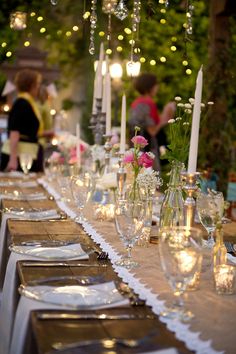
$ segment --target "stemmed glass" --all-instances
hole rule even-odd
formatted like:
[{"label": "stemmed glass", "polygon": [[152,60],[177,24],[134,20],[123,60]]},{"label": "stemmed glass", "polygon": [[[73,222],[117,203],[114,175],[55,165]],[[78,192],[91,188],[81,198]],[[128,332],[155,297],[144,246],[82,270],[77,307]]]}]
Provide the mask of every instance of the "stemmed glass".
[{"label": "stemmed glass", "polygon": [[71,187],[72,195],[77,207],[79,212],[76,218],[75,219],[78,223],[82,223],[85,221],[85,217],[83,215],[82,211],[85,205],[89,198],[90,182],[88,177],[86,173],[78,176],[71,176],[70,181],[71,179]]},{"label": "stemmed glass", "polygon": [[32,166],[33,162],[33,156],[29,153],[21,153],[19,156],[20,167],[21,167],[24,173],[24,175],[26,178]]},{"label": "stemmed glass", "polygon": [[214,233],[216,229],[217,222],[221,221],[224,211],[224,198],[221,192],[210,191],[208,194],[200,193],[198,194],[196,203],[198,215],[201,223],[207,231],[208,235],[208,239],[206,243],[205,242],[205,247],[211,249],[214,245]]},{"label": "stemmed glass", "polygon": [[119,200],[116,205],[115,212],[115,222],[117,231],[126,249],[127,253],[127,257],[122,259],[115,262],[116,265],[122,266],[128,269],[130,269],[138,266],[138,263],[131,259],[131,252],[133,247],[141,234],[144,222],[144,214],[145,210],[143,202],[138,202],[127,200]]},{"label": "stemmed glass", "polygon": [[161,231],[159,246],[160,260],[161,258],[161,265],[169,284],[173,290],[176,297],[176,301],[171,308],[166,309],[161,315],[167,318],[177,318],[183,321],[189,321],[194,315],[189,311],[185,311],[184,306],[183,295],[188,285],[191,284],[194,278],[199,271],[199,264],[202,259],[202,242],[201,231],[195,228],[179,227],[163,227]]}]

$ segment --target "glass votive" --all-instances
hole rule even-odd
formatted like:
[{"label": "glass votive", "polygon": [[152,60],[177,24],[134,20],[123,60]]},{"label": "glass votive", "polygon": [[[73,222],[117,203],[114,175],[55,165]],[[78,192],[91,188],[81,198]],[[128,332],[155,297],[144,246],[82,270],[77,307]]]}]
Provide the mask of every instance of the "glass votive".
[{"label": "glass votive", "polygon": [[214,276],[216,292],[221,295],[229,295],[234,293],[235,279],[235,269],[233,266],[222,264],[224,265],[217,265],[214,269]]}]

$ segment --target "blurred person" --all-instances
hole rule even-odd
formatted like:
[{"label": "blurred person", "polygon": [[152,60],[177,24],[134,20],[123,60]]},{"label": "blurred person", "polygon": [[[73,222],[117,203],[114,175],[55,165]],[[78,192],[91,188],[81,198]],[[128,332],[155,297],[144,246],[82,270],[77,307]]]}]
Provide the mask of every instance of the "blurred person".
[{"label": "blurred person", "polygon": [[148,140],[149,144],[145,149],[154,153],[155,159],[153,168],[156,170],[160,170],[159,147],[157,135],[160,131],[168,122],[168,121],[174,117],[175,109],[175,102],[170,102],[165,105],[163,110],[161,114],[159,114],[154,98],[156,96],[158,89],[158,84],[157,79],[155,75],[150,73],[144,73],[138,76],[134,82],[134,87],[140,95],[139,97],[135,99],[131,105],[129,120],[129,128],[130,136],[134,136],[134,130],[135,126],[141,127],[139,134],[144,136]]},{"label": "blurred person", "polygon": [[39,87],[41,82],[41,75],[36,71],[28,69],[23,69],[16,75],[15,82],[18,93],[17,99],[15,101],[9,114],[8,125],[8,140],[3,145],[1,155],[1,164],[0,169],[3,171],[10,171],[21,170],[19,164],[19,152],[26,152],[35,156],[31,170],[37,172],[43,171],[43,154],[42,147],[38,141],[39,137],[44,135],[44,130],[43,124],[39,110],[35,100],[38,94]]},{"label": "blurred person", "polygon": [[52,138],[54,134],[53,125],[53,120],[50,111],[49,96],[46,85],[41,85],[39,89],[38,97],[38,101],[37,102],[41,116],[42,121],[44,129],[44,131],[43,138],[42,136],[39,140],[40,144],[45,148],[47,142]]}]

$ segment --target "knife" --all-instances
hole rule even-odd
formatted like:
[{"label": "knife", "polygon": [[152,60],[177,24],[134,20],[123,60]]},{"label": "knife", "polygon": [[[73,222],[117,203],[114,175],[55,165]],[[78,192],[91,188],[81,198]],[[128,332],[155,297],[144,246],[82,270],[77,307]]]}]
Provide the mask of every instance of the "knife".
[{"label": "knife", "polygon": [[153,315],[125,314],[112,315],[104,314],[64,314],[66,313],[59,314],[49,313],[38,313],[37,315],[37,319],[44,320],[87,320],[91,319],[91,320],[95,319],[102,320],[114,320],[123,319],[127,320],[132,319],[155,319],[157,318]]},{"label": "knife", "polygon": [[107,264],[95,264],[97,263],[92,264],[80,263],[75,262],[73,263],[55,262],[48,263],[44,262],[23,262],[22,265],[26,267],[106,267],[109,265]]}]

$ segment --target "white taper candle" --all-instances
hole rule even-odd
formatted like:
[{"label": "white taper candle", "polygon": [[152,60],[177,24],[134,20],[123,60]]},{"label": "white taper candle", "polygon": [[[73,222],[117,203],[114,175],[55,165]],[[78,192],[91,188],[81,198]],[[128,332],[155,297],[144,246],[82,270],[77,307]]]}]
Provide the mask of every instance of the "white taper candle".
[{"label": "white taper candle", "polygon": [[120,153],[123,154],[125,153],[126,139],[126,96],[127,95],[123,94],[122,99],[121,117],[121,126],[120,143]]},{"label": "white taper candle", "polygon": [[193,111],[192,122],[191,134],[190,145],[189,153],[188,168],[188,173],[195,173],[197,168],[198,145],[199,135],[200,119],[201,109],[202,87],[203,82],[203,78],[202,65],[199,71],[196,82],[196,85],[195,94]]}]

